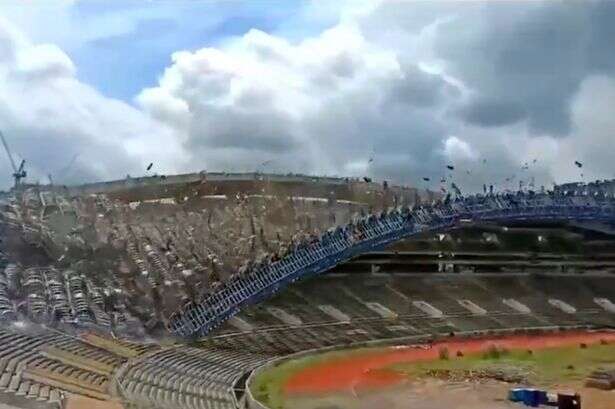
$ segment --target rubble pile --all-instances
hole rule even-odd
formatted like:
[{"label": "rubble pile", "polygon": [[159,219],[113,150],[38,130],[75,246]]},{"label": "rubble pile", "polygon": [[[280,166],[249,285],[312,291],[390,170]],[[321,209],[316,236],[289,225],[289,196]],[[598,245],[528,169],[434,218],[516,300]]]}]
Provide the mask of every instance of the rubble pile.
[{"label": "rubble pile", "polygon": [[469,370],[432,369],[426,372],[427,376],[454,382],[478,382],[482,380],[495,380],[508,383],[527,384],[531,375],[531,371],[527,368],[518,366],[506,365],[492,365]]},{"label": "rubble pile", "polygon": [[606,368],[602,369],[599,369],[591,373],[588,378],[586,382],[586,386],[593,388],[605,390],[615,390],[615,368]]}]

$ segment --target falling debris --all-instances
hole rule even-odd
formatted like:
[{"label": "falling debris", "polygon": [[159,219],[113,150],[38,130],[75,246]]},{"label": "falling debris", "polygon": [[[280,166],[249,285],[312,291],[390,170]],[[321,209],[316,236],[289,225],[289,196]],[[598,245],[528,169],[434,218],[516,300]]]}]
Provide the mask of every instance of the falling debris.
[{"label": "falling debris", "polygon": [[431,179],[427,177],[423,177],[423,181],[429,182],[430,180]]},{"label": "falling debris", "polygon": [[458,186],[453,182],[451,185],[452,188],[457,196],[462,196],[462,193]]},{"label": "falling debris", "polygon": [[583,166],[584,165],[580,162],[579,161],[575,161],[574,163],[578,168],[582,168]]},{"label": "falling debris", "polygon": [[454,170],[455,169],[454,166],[450,165],[447,165],[447,168],[450,170]]},{"label": "falling debris", "polygon": [[150,163],[147,167],[146,171],[147,169],[147,171],[151,170],[152,166],[153,168],[153,163]]}]

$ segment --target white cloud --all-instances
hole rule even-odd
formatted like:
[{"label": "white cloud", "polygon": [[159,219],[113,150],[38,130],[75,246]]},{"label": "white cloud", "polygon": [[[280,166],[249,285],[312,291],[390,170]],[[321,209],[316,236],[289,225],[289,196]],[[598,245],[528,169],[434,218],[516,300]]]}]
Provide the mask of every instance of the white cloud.
[{"label": "white cloud", "polygon": [[[31,44],[5,21],[0,20],[0,49],[7,50],[0,61],[0,124],[16,155],[27,160],[27,167],[30,181],[40,180],[46,182],[48,173],[52,173],[57,182],[120,178],[129,173],[141,173],[150,161],[156,162],[157,169],[164,171],[178,171],[183,152],[175,131],[125,103],[104,97],[94,89],[78,81],[75,77],[75,68],[70,58],[57,47],[49,44]],[[0,163],[0,186],[7,187],[11,184],[9,162],[3,159]],[[70,169],[60,170],[66,167],[75,155],[79,155]]]},{"label": "white cloud", "polygon": [[22,74],[29,80],[41,80],[65,78],[69,78],[75,76],[75,67],[69,57],[56,46],[52,44],[40,44],[42,45],[28,46],[24,47],[18,52],[15,64],[15,73]]},{"label": "white cloud", "polygon": [[457,160],[475,160],[479,157],[478,153],[474,151],[470,145],[465,141],[455,136],[449,136],[444,142],[443,154],[449,159],[454,161]]},{"label": "white cloud", "polygon": [[[314,108],[320,99],[310,93],[314,79],[309,76],[324,76],[320,59],[313,59],[321,53],[328,53],[329,64],[336,65],[335,57],[340,54],[332,42],[326,47],[320,42],[311,42],[295,47],[284,40],[253,30],[223,50],[206,48],[193,52],[178,52],[173,55],[173,65],[166,70],[158,87],[144,90],[136,99],[144,110],[177,129],[187,130],[187,144],[201,148],[196,154],[200,161],[209,159],[215,163],[218,151],[229,148],[267,151],[271,149],[286,153],[293,145],[311,143],[292,127]],[[352,61],[341,61],[341,65],[352,65]],[[259,157],[255,157],[253,163],[259,162]],[[345,39],[350,39],[353,34],[348,34]],[[310,75],[305,75],[305,71],[310,71]]]},{"label": "white cloud", "polygon": [[347,162],[344,166],[344,174],[351,176],[361,176],[367,174],[369,169],[369,160],[359,160],[355,161]]},{"label": "white cloud", "polygon": [[[405,3],[377,3],[364,7],[320,11],[338,15],[339,23],[317,35],[295,43],[257,30],[252,30],[219,48],[206,48],[192,52],[178,52],[156,87],[144,90],[137,99],[142,108],[175,129],[186,131],[184,142],[195,160],[215,169],[234,163],[238,168],[252,169],[265,158],[275,157],[277,170],[359,175],[363,173],[400,182],[415,183],[424,175],[436,176],[442,173],[446,163],[457,163],[461,171],[455,176],[472,190],[491,183],[513,186],[514,181],[534,179],[537,185],[576,177],[563,163],[572,161],[578,150],[566,147],[574,140],[587,141],[595,136],[580,111],[574,119],[578,129],[568,139],[548,134],[534,135],[529,123],[523,119],[524,112],[499,112],[506,107],[487,100],[479,111],[466,114],[501,126],[483,126],[466,122],[460,108],[481,94],[449,68],[450,64],[438,54],[437,46],[443,35],[457,35],[449,32],[451,22],[481,20],[484,27],[502,18],[498,10],[485,12],[476,6],[466,13],[457,6],[431,7],[420,18],[402,19],[413,6]],[[378,159],[368,165],[367,160],[373,150]],[[460,34],[462,40],[475,38],[471,32]]]},{"label": "white cloud", "polygon": [[[411,62],[401,66],[395,52],[370,44],[353,22],[345,22],[294,45],[284,39],[254,29],[220,49],[206,48],[191,52],[178,52],[173,55],[173,64],[166,69],[157,86],[145,90],[135,99],[144,110],[175,129],[187,131],[185,142],[194,159],[209,168],[218,169],[235,160],[239,168],[252,169],[270,155],[276,156],[275,170],[341,174],[369,170],[364,166],[359,166],[372,149],[384,152],[382,165],[386,167],[387,143],[402,145],[407,156],[418,155],[427,148],[424,144],[439,145],[438,134],[427,140],[425,134],[434,132],[431,125],[405,122],[416,116],[437,123],[440,111],[436,109],[431,113],[423,108],[433,103],[430,93],[436,93],[447,84],[439,75],[427,73]],[[377,134],[379,125],[392,126],[388,132],[396,141],[387,141]],[[382,172],[381,176],[399,178],[401,170],[392,175]],[[411,136],[415,127],[421,135],[415,139]]]},{"label": "white cloud", "polygon": [[[615,177],[615,168],[613,164],[613,147],[615,143],[615,117],[611,108],[615,105],[615,78],[600,75],[587,77],[583,82],[579,91],[572,102],[571,111],[573,130],[571,136],[559,142],[560,158],[566,158],[553,164],[555,170],[559,176],[569,179],[579,179],[581,172],[586,181],[591,180]],[[583,163],[583,168],[579,169],[571,165],[575,159]]]}]

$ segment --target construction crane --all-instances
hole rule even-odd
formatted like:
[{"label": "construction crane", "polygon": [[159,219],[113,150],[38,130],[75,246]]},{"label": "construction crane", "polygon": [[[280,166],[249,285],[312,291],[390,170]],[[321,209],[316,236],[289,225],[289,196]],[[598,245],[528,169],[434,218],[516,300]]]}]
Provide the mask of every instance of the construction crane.
[{"label": "construction crane", "polygon": [[25,166],[25,160],[22,160],[19,167],[17,167],[3,133],[0,130],[0,137],[2,141],[3,145],[11,163],[12,168],[14,173],[13,174],[16,189],[21,183],[21,180],[27,176],[27,174],[24,168]]}]

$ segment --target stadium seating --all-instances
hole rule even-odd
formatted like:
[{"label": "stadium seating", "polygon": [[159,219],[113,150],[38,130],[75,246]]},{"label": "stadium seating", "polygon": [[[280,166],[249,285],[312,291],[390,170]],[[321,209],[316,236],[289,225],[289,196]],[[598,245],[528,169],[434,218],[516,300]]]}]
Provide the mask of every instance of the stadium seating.
[{"label": "stadium seating", "polygon": [[81,337],[70,335],[36,326],[4,328],[0,329],[0,401],[22,407],[36,407],[37,402],[59,408],[63,405],[63,401],[66,393],[74,393],[101,400],[108,400],[112,397],[115,372],[127,361],[126,357],[112,351],[117,350],[123,352],[130,351],[130,356],[134,358],[160,347],[149,344],[136,344],[126,341],[119,342],[91,334],[85,334]]},{"label": "stadium seating", "polygon": [[237,402],[232,386],[247,372],[265,362],[270,357],[238,351],[211,350],[186,347],[175,347],[166,349],[130,364],[124,368],[119,376],[119,392],[126,399],[138,405],[145,404],[160,408],[175,408],[179,407],[200,408],[236,408]]},{"label": "stadium seating", "polygon": [[[356,273],[341,275],[330,275],[314,280],[308,280],[294,285],[293,292],[301,295],[304,302],[297,303],[294,295],[287,298],[286,291],[259,305],[240,312],[238,316],[254,327],[253,331],[240,331],[228,323],[203,341],[201,345],[217,348],[267,353],[276,355],[335,345],[342,345],[371,340],[418,336],[447,335],[452,332],[467,332],[521,328],[558,327],[592,325],[615,325],[615,316],[599,307],[593,300],[596,294],[606,294],[615,282],[615,275],[553,275],[501,274],[472,275],[466,274],[417,274],[382,276]],[[272,317],[265,312],[270,303],[289,313],[303,318],[303,325],[285,325],[280,321],[271,326]],[[352,318],[349,322],[337,321],[317,308],[324,302],[330,302],[338,294],[353,294],[355,298],[344,296],[334,305]],[[364,305],[377,299],[397,315],[386,320]],[[413,305],[415,300],[423,300],[442,311],[444,317],[438,318],[430,316]],[[559,299],[578,308],[573,315],[556,308],[547,301],[552,298]],[[513,298],[529,307],[531,312],[525,315],[502,302],[507,298]],[[485,310],[485,314],[475,314],[461,305],[457,300],[470,300]],[[393,291],[398,297],[394,303],[385,303]]]}]

